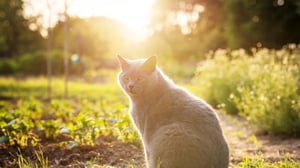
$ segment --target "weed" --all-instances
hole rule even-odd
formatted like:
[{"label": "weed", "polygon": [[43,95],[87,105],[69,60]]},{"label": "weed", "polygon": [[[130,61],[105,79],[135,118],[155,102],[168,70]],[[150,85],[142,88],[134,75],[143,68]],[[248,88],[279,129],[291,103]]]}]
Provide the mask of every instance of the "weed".
[{"label": "weed", "polygon": [[254,158],[250,159],[249,157],[245,156],[241,162],[236,165],[229,165],[233,168],[299,168],[300,166],[300,162],[298,162],[291,160],[287,158],[285,160],[276,162],[267,160],[262,157],[263,156],[256,155]]},{"label": "weed", "polygon": [[20,168],[48,168],[49,164],[48,163],[48,158],[46,157],[44,157],[44,155],[41,149],[38,150],[40,151],[35,151],[35,155],[37,159],[37,162],[29,159],[24,158],[24,157],[19,149],[19,153],[18,156],[17,161],[18,159],[17,163],[19,167]]}]

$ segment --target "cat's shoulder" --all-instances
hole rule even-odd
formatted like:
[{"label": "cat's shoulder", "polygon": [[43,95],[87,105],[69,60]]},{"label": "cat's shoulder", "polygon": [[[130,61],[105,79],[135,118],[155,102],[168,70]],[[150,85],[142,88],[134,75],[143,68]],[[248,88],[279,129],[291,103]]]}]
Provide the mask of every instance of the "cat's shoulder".
[{"label": "cat's shoulder", "polygon": [[170,92],[173,96],[178,95],[180,97],[187,98],[191,98],[196,99],[198,98],[187,89],[181,86],[175,85],[174,86],[170,88]]},{"label": "cat's shoulder", "polygon": [[187,89],[181,86],[177,86],[173,88],[172,88],[169,95],[167,96],[172,97],[172,99],[179,102],[186,103],[192,105],[197,106],[197,105],[202,107],[203,108],[211,108],[211,107],[206,101],[199,97],[194,94]]}]

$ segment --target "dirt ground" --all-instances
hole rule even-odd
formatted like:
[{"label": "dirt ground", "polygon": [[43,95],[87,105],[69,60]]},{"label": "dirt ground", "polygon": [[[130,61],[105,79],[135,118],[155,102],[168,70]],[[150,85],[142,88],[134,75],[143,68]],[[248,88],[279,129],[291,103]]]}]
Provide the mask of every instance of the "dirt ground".
[{"label": "dirt ground", "polygon": [[[141,146],[137,146],[123,143],[111,137],[99,137],[93,146],[84,146],[80,145],[72,148],[65,146],[58,146],[59,142],[69,140],[65,137],[61,136],[54,141],[42,141],[37,147],[24,147],[10,146],[0,145],[0,167],[18,167],[17,162],[17,156],[21,153],[24,158],[32,161],[36,161],[35,151],[43,151],[44,157],[48,157],[49,163],[49,167],[57,168],[70,167],[91,167],[91,165],[106,165],[118,168],[122,168],[129,167],[129,165],[134,165],[138,167],[144,167],[144,157]],[[271,161],[276,161],[283,160],[287,157],[300,162],[300,138],[292,138],[273,136],[261,134],[257,134],[248,127],[244,125],[242,120],[234,117],[225,117],[221,115],[220,118],[222,127],[230,146],[230,157],[231,163],[237,164],[242,160],[244,156],[253,157],[257,155]]]},{"label": "dirt ground", "polygon": [[58,143],[64,141],[68,138],[64,137],[60,137],[55,141],[49,141],[43,142],[39,145],[35,147],[24,147],[20,148],[13,146],[0,146],[0,167],[18,167],[17,162],[17,156],[21,153],[25,159],[33,161],[37,161],[35,151],[43,151],[45,157],[48,157],[49,165],[50,168],[63,168],[68,167],[81,168],[88,167],[92,165],[107,165],[115,167],[128,167],[129,163],[133,165],[139,165],[142,167],[144,163],[144,159],[141,147],[138,147],[131,144],[126,144],[116,140],[110,137],[99,137],[96,142],[94,146],[89,146],[81,145],[71,148],[67,146],[59,146]]},{"label": "dirt ground", "polygon": [[258,156],[263,159],[272,162],[283,160],[287,158],[292,159],[296,161],[300,161],[300,138],[269,135],[260,131],[256,131],[248,125],[244,123],[248,123],[244,121],[244,120],[238,117],[233,117],[220,115],[221,124],[225,135],[229,144],[230,148],[230,159],[231,163],[236,164],[242,161],[243,157],[248,156],[246,157],[253,158]]}]

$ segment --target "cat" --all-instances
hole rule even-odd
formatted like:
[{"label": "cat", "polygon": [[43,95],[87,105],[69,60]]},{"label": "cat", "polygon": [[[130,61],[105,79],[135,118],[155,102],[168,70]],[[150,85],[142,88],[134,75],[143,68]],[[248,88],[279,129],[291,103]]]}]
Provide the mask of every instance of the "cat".
[{"label": "cat", "polygon": [[131,60],[118,56],[121,69],[118,75],[118,82],[121,88],[129,98],[130,102],[130,116],[141,138],[144,148],[146,164],[148,168],[154,168],[158,167],[163,168],[227,168],[229,163],[229,149],[226,141],[224,137],[216,114],[210,106],[202,100],[193,95],[183,88],[178,86],[162,72],[157,65],[155,56],[145,59],[141,59]]}]

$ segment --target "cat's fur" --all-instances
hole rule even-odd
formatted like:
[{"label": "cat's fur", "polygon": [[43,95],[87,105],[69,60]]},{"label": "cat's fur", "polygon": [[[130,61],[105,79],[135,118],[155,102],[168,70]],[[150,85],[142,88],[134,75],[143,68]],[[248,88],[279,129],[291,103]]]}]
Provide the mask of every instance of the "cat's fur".
[{"label": "cat's fur", "polygon": [[156,57],[151,57],[147,59],[129,60],[119,56],[119,60],[121,67],[121,71],[119,74],[119,83],[121,87],[128,96],[130,100],[130,115],[141,137],[144,147],[147,165],[148,168],[156,168],[159,163],[161,168],[227,168],[229,160],[229,150],[214,110],[202,100],[194,96],[184,89],[177,86],[167,77],[162,72],[156,65]]}]

